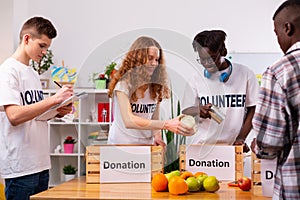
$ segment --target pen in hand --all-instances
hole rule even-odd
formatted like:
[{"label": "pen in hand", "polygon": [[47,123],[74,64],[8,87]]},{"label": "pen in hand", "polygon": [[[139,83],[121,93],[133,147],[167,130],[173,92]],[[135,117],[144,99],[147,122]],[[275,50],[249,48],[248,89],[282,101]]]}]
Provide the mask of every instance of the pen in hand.
[{"label": "pen in hand", "polygon": [[56,81],[54,81],[55,84],[61,88],[63,87]]},{"label": "pen in hand", "polygon": [[[61,86],[57,81],[53,81],[58,87],[62,88],[62,84]],[[71,103],[66,106],[68,106],[72,105],[72,103]]]}]

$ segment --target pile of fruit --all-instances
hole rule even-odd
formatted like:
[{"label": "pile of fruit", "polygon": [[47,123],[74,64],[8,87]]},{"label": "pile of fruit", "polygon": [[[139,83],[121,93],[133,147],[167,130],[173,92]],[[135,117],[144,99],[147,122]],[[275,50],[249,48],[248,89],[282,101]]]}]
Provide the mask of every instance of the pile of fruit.
[{"label": "pile of fruit", "polygon": [[220,187],[218,179],[214,176],[210,176],[203,172],[198,172],[194,174],[190,172],[187,171],[182,173],[178,170],[165,174],[161,173],[154,175],[152,181],[152,185],[153,189],[157,192],[165,191],[169,191],[170,194],[178,195],[182,194],[186,194],[188,192],[196,192],[201,191],[214,192],[218,191]]}]

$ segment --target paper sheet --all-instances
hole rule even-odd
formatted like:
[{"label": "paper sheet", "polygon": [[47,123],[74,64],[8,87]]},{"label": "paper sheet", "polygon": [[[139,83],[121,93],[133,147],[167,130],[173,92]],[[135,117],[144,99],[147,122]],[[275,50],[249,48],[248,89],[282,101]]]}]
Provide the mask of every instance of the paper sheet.
[{"label": "paper sheet", "polygon": [[86,92],[83,92],[75,94],[74,95],[63,101],[63,102],[52,107],[48,110],[42,114],[37,117],[36,116],[36,120],[41,121],[46,121],[55,117],[59,112],[56,110],[59,108],[67,105],[71,103],[80,99],[81,98],[86,96],[87,94]]}]

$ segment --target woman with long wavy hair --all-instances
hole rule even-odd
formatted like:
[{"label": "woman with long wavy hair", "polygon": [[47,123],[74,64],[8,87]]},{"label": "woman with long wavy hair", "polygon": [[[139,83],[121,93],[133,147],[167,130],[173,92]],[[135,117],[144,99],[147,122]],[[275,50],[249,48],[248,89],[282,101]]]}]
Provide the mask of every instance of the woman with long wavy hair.
[{"label": "woman with long wavy hair", "polygon": [[110,82],[108,95],[113,98],[113,105],[114,121],[109,131],[108,144],[152,144],[165,146],[161,136],[161,129],[166,129],[181,135],[188,135],[191,130],[179,122],[180,117],[168,120],[159,120],[159,107],[162,100],[170,97],[170,91],[165,64],[163,51],[159,43],[152,38],[143,36],[135,40],[122,62],[120,67]]}]

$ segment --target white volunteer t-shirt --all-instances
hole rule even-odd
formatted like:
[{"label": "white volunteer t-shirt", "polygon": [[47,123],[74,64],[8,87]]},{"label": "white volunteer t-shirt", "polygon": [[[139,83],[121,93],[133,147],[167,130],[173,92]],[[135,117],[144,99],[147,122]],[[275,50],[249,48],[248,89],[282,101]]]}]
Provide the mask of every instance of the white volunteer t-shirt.
[{"label": "white volunteer t-shirt", "polygon": [[219,81],[220,72],[214,73],[209,79],[197,74],[191,77],[188,85],[185,91],[182,108],[185,109],[191,106],[199,106],[199,100],[202,105],[211,103],[219,107],[222,112],[226,115],[224,121],[220,124],[211,119],[198,118],[198,129],[197,133],[190,137],[187,137],[187,144],[198,144],[196,143],[205,144],[221,144],[232,145],[239,133],[242,126],[245,113],[245,108],[256,105],[259,87],[255,74],[247,67],[236,63],[232,63],[232,73],[227,82],[223,83]]},{"label": "white volunteer t-shirt", "polygon": [[[153,144],[153,136],[151,130],[127,129],[124,123],[120,112],[119,103],[123,103],[117,101],[117,98],[113,98],[113,112],[114,120],[112,125],[109,131],[108,144]],[[144,98],[136,100],[138,102],[130,102],[131,106],[132,113],[135,115],[145,119],[151,119],[155,110],[157,105],[156,101],[150,98],[149,90],[147,88]],[[120,91],[124,93],[129,96],[128,86],[124,81],[120,81],[115,85],[114,94],[116,91]]]},{"label": "white volunteer t-shirt", "polygon": [[49,145],[47,129],[47,122],[31,120],[17,126],[12,126],[8,120],[6,115],[3,109],[3,105],[15,104],[18,105],[27,105],[35,103],[43,99],[43,93],[38,75],[32,68],[21,63],[13,58],[8,58],[0,67],[0,129],[0,173],[3,178],[14,178],[39,172],[50,168]]}]

